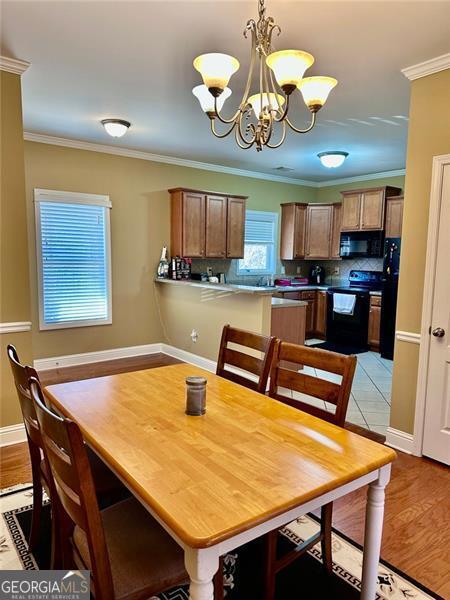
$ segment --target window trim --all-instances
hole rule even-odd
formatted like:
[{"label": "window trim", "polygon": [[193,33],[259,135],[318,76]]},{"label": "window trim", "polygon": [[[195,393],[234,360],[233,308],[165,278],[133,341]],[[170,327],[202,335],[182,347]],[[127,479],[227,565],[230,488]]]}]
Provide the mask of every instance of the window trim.
[{"label": "window trim", "polygon": [[108,210],[113,206],[108,196],[93,194],[51,190],[34,188],[35,217],[35,234],[37,269],[38,297],[39,331],[106,325],[112,324],[112,279],[111,256],[111,233],[110,210],[105,211],[105,243],[106,251],[105,255],[107,283],[107,317],[103,319],[93,319],[65,321],[58,323],[45,324],[44,315],[43,278],[41,223],[39,203],[42,201],[47,202],[92,205],[101,206]]},{"label": "window trim", "polygon": [[[250,276],[265,275],[270,275],[276,273],[277,257],[277,247],[278,225],[278,213],[276,212],[253,210],[246,210],[245,221],[252,218],[256,220],[267,221],[273,223],[274,229],[274,239],[271,251],[271,255],[269,261],[269,269],[241,269],[239,266],[240,258],[238,261],[236,272],[237,275],[246,275]],[[244,234],[244,250],[246,244],[251,242],[245,242],[245,232]]]}]

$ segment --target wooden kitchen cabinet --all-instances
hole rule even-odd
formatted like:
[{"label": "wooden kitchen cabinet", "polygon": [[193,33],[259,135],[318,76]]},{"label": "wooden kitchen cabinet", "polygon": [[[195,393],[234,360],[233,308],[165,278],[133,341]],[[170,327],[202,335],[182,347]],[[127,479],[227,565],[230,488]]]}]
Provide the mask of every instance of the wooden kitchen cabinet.
[{"label": "wooden kitchen cabinet", "polygon": [[322,204],[311,204],[307,206],[306,219],[306,247],[305,258],[310,259],[329,259],[331,250],[331,238],[333,215],[333,210],[332,205]]},{"label": "wooden kitchen cabinet", "polygon": [[227,242],[227,197],[207,195],[205,201],[206,212],[205,221],[206,226],[205,235],[205,257],[222,258],[226,258]]},{"label": "wooden kitchen cabinet", "polygon": [[398,196],[389,198],[386,203],[386,214],[385,237],[401,237],[402,233],[403,209],[404,200],[403,196]]},{"label": "wooden kitchen cabinet", "polygon": [[246,196],[232,196],[182,188],[170,189],[171,201],[171,255],[192,258],[242,258],[244,251],[245,207]]},{"label": "wooden kitchen cabinet", "polygon": [[378,350],[380,345],[380,335],[381,313],[381,307],[382,301],[381,296],[371,296],[370,299],[369,320],[368,327],[368,344],[372,350]]},{"label": "wooden kitchen cabinet", "polygon": [[316,293],[315,316],[315,334],[316,336],[325,338],[326,334],[327,312],[327,291],[318,290]]},{"label": "wooden kitchen cabinet", "polygon": [[342,222],[342,203],[334,203],[332,206],[332,228],[331,237],[330,258],[335,259],[340,259],[340,238]]},{"label": "wooden kitchen cabinet", "polygon": [[316,291],[303,291],[299,293],[299,299],[307,302],[306,313],[306,325],[305,323],[306,336],[314,335],[316,323],[315,324],[316,302]]},{"label": "wooden kitchen cabinet", "polygon": [[383,230],[385,225],[385,221],[386,199],[392,196],[398,196],[402,189],[390,186],[383,186],[385,187],[346,191],[341,192],[343,198],[342,205],[342,220],[341,231],[345,232],[352,231],[379,230]]},{"label": "wooden kitchen cabinet", "polygon": [[290,260],[304,258],[305,254],[306,213],[308,205],[304,203],[286,203],[281,205],[281,227],[280,250],[280,258],[283,260]]},{"label": "wooden kitchen cabinet", "polygon": [[226,254],[227,258],[242,258],[244,254],[245,224],[245,217],[246,201],[244,198],[232,197],[227,197],[227,241]]}]

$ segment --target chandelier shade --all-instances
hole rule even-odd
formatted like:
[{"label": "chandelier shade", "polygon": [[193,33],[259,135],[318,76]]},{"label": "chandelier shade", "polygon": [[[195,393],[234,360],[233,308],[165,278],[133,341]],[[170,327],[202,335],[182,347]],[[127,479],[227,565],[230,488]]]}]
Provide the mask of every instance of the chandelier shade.
[{"label": "chandelier shade", "polygon": [[[194,87],[193,92],[200,102],[202,109],[210,119],[211,132],[218,138],[224,138],[234,133],[235,142],[241,149],[248,149],[254,146],[258,152],[265,147],[274,149],[280,147],[284,142],[289,128],[296,133],[305,134],[312,130],[316,122],[318,112],[324,105],[330,92],[337,83],[336,79],[329,77],[304,77],[305,72],[314,62],[314,56],[302,50],[275,50],[272,41],[274,34],[279,35],[281,31],[273,18],[266,15],[265,0],[258,0],[258,19],[249,19],[244,30],[244,38],[250,38],[251,46],[249,69],[245,86],[239,105],[233,115],[225,116],[222,112],[224,101],[231,95],[231,90],[227,87],[233,74],[240,68],[237,58],[221,53],[209,53],[198,56],[193,62],[194,67],[202,76],[204,85]],[[303,128],[297,128],[288,116],[294,96],[299,97],[297,90],[301,92],[304,101],[311,114],[309,125]]]},{"label": "chandelier shade", "polygon": [[310,77],[302,79],[297,86],[302,94],[306,106],[313,112],[319,110],[325,103],[331,91],[337,84],[337,80],[331,77],[319,76],[317,77]]},{"label": "chandelier shade", "polygon": [[285,102],[285,100],[283,96],[279,94],[269,93],[258,94],[251,95],[248,99],[248,103],[252,106],[255,116],[259,119],[261,114],[266,115],[266,118],[269,118],[269,112],[278,111],[282,107]]},{"label": "chandelier shade", "polygon": [[306,52],[298,50],[281,50],[270,54],[266,59],[266,63],[273,72],[279,86],[283,89],[287,86],[286,94],[289,90],[293,91],[302,78],[305,72],[314,62],[314,57],[310,54]]},{"label": "chandelier shade", "polygon": [[[214,97],[210,92],[208,88],[204,85],[199,85],[193,88],[192,92],[198,99],[202,109],[206,114],[214,113],[215,107],[215,101]],[[221,95],[217,99],[217,107],[219,111],[222,109],[226,99],[230,96],[232,92],[230,88],[226,87]]]},{"label": "chandelier shade", "polygon": [[229,55],[220,53],[209,53],[198,56],[193,63],[194,67],[202,76],[205,86],[215,95],[219,95],[227,86],[231,77],[239,68],[239,63],[237,59]]}]

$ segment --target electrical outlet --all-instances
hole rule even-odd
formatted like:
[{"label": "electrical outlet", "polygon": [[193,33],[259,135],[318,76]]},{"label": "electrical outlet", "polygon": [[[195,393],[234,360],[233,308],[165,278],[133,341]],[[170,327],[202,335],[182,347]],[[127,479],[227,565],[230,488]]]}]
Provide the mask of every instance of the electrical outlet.
[{"label": "electrical outlet", "polygon": [[296,271],[297,275],[301,275],[301,267],[299,266],[297,266]]},{"label": "electrical outlet", "polygon": [[190,335],[192,342],[195,343],[198,341],[199,334],[198,333],[195,329],[193,329]]},{"label": "electrical outlet", "polygon": [[334,267],[333,274],[335,275],[339,275],[340,273],[340,268],[338,267]]}]

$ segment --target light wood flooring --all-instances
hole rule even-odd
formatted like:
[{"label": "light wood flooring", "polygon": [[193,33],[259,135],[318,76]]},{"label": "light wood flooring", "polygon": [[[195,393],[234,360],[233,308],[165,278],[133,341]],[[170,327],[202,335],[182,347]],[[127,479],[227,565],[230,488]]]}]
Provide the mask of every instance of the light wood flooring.
[{"label": "light wood flooring", "polygon": [[[394,566],[403,571],[444,598],[450,598],[450,469],[429,459],[413,457],[400,452],[393,466],[391,483],[387,487],[385,521],[382,550],[382,557]],[[57,369],[40,373],[44,385],[172,364],[180,361],[164,355],[151,356],[110,361],[96,364]],[[335,503],[333,525],[337,529],[358,543],[363,541],[366,490],[361,489]],[[18,444],[0,449],[0,489],[19,483],[31,481],[27,444]],[[348,425],[361,434],[376,437],[376,433]]]}]

